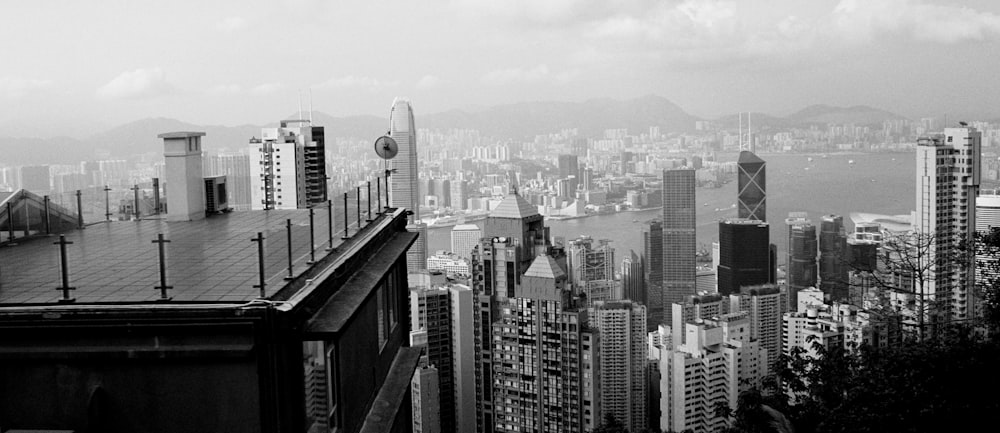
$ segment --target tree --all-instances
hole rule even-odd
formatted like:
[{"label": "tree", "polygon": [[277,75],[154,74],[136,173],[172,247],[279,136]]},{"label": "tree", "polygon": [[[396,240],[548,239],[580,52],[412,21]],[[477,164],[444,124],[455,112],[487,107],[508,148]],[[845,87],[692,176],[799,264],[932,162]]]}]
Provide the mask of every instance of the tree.
[{"label": "tree", "polygon": [[602,423],[594,429],[592,433],[628,433],[629,431],[622,423],[622,422],[615,417],[613,413],[609,412],[606,412]]}]

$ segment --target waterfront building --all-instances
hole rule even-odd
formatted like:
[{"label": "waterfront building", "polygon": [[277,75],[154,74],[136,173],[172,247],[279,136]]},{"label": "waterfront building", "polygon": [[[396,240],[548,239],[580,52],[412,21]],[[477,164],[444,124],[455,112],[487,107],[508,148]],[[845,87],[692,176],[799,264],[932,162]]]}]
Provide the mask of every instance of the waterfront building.
[{"label": "waterfront building", "polygon": [[[260,138],[251,138],[249,143],[250,159],[249,166],[250,174],[251,209],[256,210],[285,209],[299,209],[327,204],[327,195],[324,127],[311,126],[311,120],[284,120],[279,123],[279,127],[262,128]],[[172,192],[168,178],[168,195]]]},{"label": "waterfront building", "polygon": [[646,290],[645,298],[647,309],[647,331],[653,332],[659,324],[664,324],[663,283],[663,228],[661,220],[654,219],[643,224],[642,229],[644,273],[644,282]]},{"label": "waterfront building", "polygon": [[916,163],[916,209],[913,226],[919,236],[932,237],[932,244],[926,253],[940,264],[918,272],[927,272],[919,291],[925,296],[924,300],[935,306],[933,313],[938,313],[950,320],[965,320],[975,317],[976,302],[973,251],[967,248],[963,249],[963,242],[974,238],[976,227],[976,198],[980,184],[981,170],[981,133],[972,127],[944,128],[943,133],[920,137],[917,142]]},{"label": "waterfront building", "polygon": [[824,215],[821,219],[819,230],[819,275],[820,289],[834,301],[845,301],[848,297],[848,274],[849,268],[846,259],[846,237],[842,215]]},{"label": "waterfront building", "polygon": [[643,304],[627,301],[597,302],[591,322],[599,332],[600,376],[600,406],[602,414],[613,414],[630,431],[640,432],[645,430],[647,425],[646,370],[647,365],[646,324],[646,312]]},{"label": "waterfront building", "polygon": [[[695,260],[696,244],[695,197],[695,171],[688,169],[672,169],[663,171],[663,260],[663,298],[662,305],[666,306],[684,299],[684,297],[695,293],[696,264]],[[670,310],[664,309],[664,323],[671,323]]]},{"label": "waterfront building", "polygon": [[483,236],[482,231],[476,224],[458,224],[451,229],[451,244],[452,252],[467,260],[471,259],[473,249],[478,245],[479,241]]},{"label": "waterfront building", "polygon": [[755,220],[766,221],[766,163],[751,151],[741,151],[737,161],[738,172],[737,179],[738,195],[738,217]]},{"label": "waterfront building", "polygon": [[717,270],[718,294],[725,295],[739,292],[741,287],[765,284],[770,282],[771,268],[772,264],[769,255],[769,224],[759,220],[735,219],[726,219],[719,222],[719,263]]},{"label": "waterfront building", "polygon": [[817,285],[817,247],[816,228],[808,218],[805,212],[791,212],[786,220],[788,228],[788,239],[787,268],[786,279],[790,300],[796,299],[796,293],[800,290]]}]

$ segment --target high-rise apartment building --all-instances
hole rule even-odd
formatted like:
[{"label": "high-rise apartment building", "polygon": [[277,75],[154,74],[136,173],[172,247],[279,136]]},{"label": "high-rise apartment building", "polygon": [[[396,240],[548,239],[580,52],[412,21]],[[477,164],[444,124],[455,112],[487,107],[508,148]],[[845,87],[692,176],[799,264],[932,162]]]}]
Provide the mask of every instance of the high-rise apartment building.
[{"label": "high-rise apartment building", "polygon": [[476,224],[458,224],[451,229],[451,244],[452,252],[470,261],[472,255],[472,251],[478,245],[480,240],[483,236],[482,231]]},{"label": "high-rise apartment building", "polygon": [[646,324],[646,312],[643,304],[627,301],[597,302],[590,323],[599,331],[600,379],[600,407],[603,414],[613,414],[629,431],[640,432],[645,430],[647,425],[646,370],[647,365]]},{"label": "high-rise apartment building", "polygon": [[647,330],[651,332],[659,325],[664,323],[663,284],[663,236],[662,221],[655,219],[643,224],[642,230],[644,273],[644,283],[646,288],[645,301],[647,308]]},{"label": "high-rise apartment building", "polygon": [[750,339],[759,343],[760,347],[766,351],[768,368],[771,373],[777,371],[777,364],[782,348],[782,318],[787,309],[788,302],[778,286],[771,284],[753,287],[743,287],[740,292],[729,296],[729,312],[747,312],[750,320]]},{"label": "high-rise apartment building", "polygon": [[592,306],[594,302],[611,300],[616,298],[615,289],[615,272],[614,249],[606,239],[599,240],[596,246],[591,236],[583,236],[568,242],[567,251],[567,260],[569,279],[572,289],[576,293],[583,293],[586,297],[588,306]]},{"label": "high-rise apartment building", "polygon": [[251,208],[255,210],[305,208],[327,203],[325,152],[325,136],[323,127],[312,126],[310,120],[282,120],[277,128],[262,128],[261,138],[251,138],[249,145],[250,154]]},{"label": "high-rise apartment building", "polygon": [[427,270],[428,249],[427,244],[428,228],[427,224],[421,221],[418,221],[413,223],[407,224],[406,229],[411,232],[420,234],[407,253],[407,268],[409,273],[418,273]]},{"label": "high-rise apartment building", "polygon": [[426,332],[427,364],[436,368],[438,395],[434,396],[439,403],[440,432],[452,432],[475,431],[475,400],[473,322],[474,307],[472,291],[467,285],[453,284],[442,287],[424,287],[410,290],[410,304],[411,332]]},{"label": "high-rise apartment building", "polygon": [[[695,171],[688,169],[672,169],[663,171],[663,263],[663,305],[667,306],[673,303],[682,301],[686,296],[695,294],[696,280],[696,267],[695,256],[696,248]],[[667,323],[671,322],[670,311],[665,308],[663,320]]]},{"label": "high-rise apartment building", "polygon": [[737,165],[738,174],[737,178],[738,194],[738,217],[762,221],[766,221],[766,163],[751,151],[741,151],[738,158]]},{"label": "high-rise apartment building", "polygon": [[819,236],[819,273],[820,289],[835,301],[845,301],[848,297],[848,274],[849,268],[846,259],[846,237],[842,215],[825,215],[821,218]]},{"label": "high-rise apartment building", "polygon": [[973,250],[962,247],[963,243],[974,238],[976,227],[976,198],[980,184],[981,170],[981,132],[971,127],[947,128],[941,133],[919,138],[917,142],[916,163],[916,211],[912,226],[919,235],[932,240],[926,253],[938,264],[929,269],[920,271],[929,273],[923,278],[924,287],[919,288],[920,292],[926,294],[925,301],[934,306],[935,311],[952,320],[965,320],[973,317],[976,304]]},{"label": "high-rise apartment building", "polygon": [[719,222],[719,264],[717,268],[718,294],[725,295],[739,292],[741,287],[765,284],[770,283],[771,265],[769,250],[769,225],[759,220],[737,219],[727,219]]},{"label": "high-rise apartment building", "polygon": [[789,299],[795,299],[796,293],[800,290],[817,285],[817,245],[816,228],[808,218],[805,212],[792,212],[786,220],[788,228],[788,244],[786,281],[789,288]]},{"label": "high-rise apartment building", "polygon": [[645,305],[646,303],[646,293],[644,281],[644,264],[642,258],[630,249],[628,256],[622,262],[620,272],[623,298]]}]

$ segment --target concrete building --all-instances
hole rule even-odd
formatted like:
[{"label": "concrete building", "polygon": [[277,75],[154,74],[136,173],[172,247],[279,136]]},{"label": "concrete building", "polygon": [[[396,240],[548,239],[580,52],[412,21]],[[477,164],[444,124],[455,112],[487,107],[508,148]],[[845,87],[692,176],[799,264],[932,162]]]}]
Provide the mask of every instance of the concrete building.
[{"label": "concrete building", "polygon": [[251,208],[255,210],[306,208],[327,203],[325,151],[325,135],[323,127],[312,126],[310,120],[283,120],[275,128],[262,128],[260,138],[251,138],[249,145],[250,156]]},{"label": "concrete building", "polygon": [[[167,155],[167,173],[185,173],[172,181],[167,208],[176,218],[101,223],[102,227],[62,231],[67,257],[62,290],[53,290],[52,264],[55,247],[49,241],[27,240],[0,248],[0,370],[0,416],[4,430],[46,430],[118,432],[239,431],[244,432],[307,431],[374,432],[411,430],[411,384],[420,353],[408,345],[404,253],[416,236],[405,231],[406,217],[403,209],[390,209],[348,239],[337,239],[332,250],[318,250],[316,260],[308,263],[308,211],[233,212],[205,217],[204,206],[182,192],[205,189],[200,164],[187,165],[188,155],[199,154],[199,133],[163,133]],[[294,267],[285,264],[287,243],[272,242],[259,270],[255,235],[275,236],[275,220],[292,219]],[[168,250],[160,275],[159,245]],[[170,244],[151,244],[161,233]]]},{"label": "concrete building", "polygon": [[439,271],[444,273],[461,275],[462,276],[471,276],[469,262],[455,254],[435,254],[428,258],[426,262],[428,271]]},{"label": "concrete building", "polygon": [[410,331],[410,346],[414,348],[420,348],[422,352],[418,366],[411,379],[412,421],[412,432],[417,433],[436,433],[441,432],[441,416],[439,378],[439,373],[437,368],[429,362],[427,347],[428,336],[426,331]]},{"label": "concrete building", "polygon": [[579,238],[569,241],[567,247],[567,259],[569,282],[574,293],[584,294],[586,298],[586,305],[591,306],[598,301],[607,301],[617,299],[616,293],[614,249],[610,244],[610,240],[604,239],[599,240],[596,245],[590,236],[580,236]]},{"label": "concrete building", "polygon": [[943,133],[920,137],[917,142],[916,163],[916,209],[913,225],[915,231],[925,237],[933,237],[933,244],[926,253],[942,264],[928,269],[920,292],[925,294],[925,301],[935,306],[934,311],[927,313],[937,317],[937,313],[949,320],[963,320],[973,318],[976,307],[974,262],[971,249],[962,250],[962,241],[973,239],[976,228],[976,198],[980,184],[981,170],[981,133],[972,127],[944,128]]},{"label": "concrete building", "polygon": [[451,229],[451,244],[452,252],[467,260],[471,259],[473,248],[474,250],[483,236],[481,228],[474,224],[458,224]]},{"label": "concrete building", "polygon": [[612,414],[631,431],[640,432],[646,429],[648,419],[647,412],[646,382],[647,376],[646,311],[643,305],[629,301],[598,302],[591,322],[600,334],[600,394],[601,420],[608,413]]},{"label": "concrete building", "polygon": [[[682,169],[672,169],[663,171],[663,286],[662,290],[663,298],[662,305],[666,306],[682,300],[687,296],[695,294],[696,280],[696,266],[695,255],[696,249],[695,174],[694,170]],[[670,311],[664,309],[665,323],[671,323]]]},{"label": "concrete building", "polygon": [[777,362],[782,352],[782,319],[787,310],[788,303],[785,295],[777,285],[764,285],[753,287],[742,287],[740,293],[729,295],[729,312],[747,312],[750,320],[750,335],[751,341],[756,341],[767,354],[767,363],[769,372],[777,372]]},{"label": "concrete building", "polygon": [[769,225],[763,221],[742,219],[727,219],[719,221],[719,264],[717,268],[718,276],[718,294],[727,295],[740,292],[740,288],[746,286],[753,286],[770,283],[771,268],[772,264],[769,256]]}]

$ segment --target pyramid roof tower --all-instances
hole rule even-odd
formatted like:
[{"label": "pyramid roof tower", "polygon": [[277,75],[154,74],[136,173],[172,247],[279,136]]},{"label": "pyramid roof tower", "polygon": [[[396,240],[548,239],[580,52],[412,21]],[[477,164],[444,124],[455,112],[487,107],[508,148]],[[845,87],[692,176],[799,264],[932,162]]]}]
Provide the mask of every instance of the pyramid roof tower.
[{"label": "pyramid roof tower", "polygon": [[566,274],[559,265],[554,258],[546,254],[543,254],[536,257],[524,275],[526,277],[533,277],[550,278],[558,280],[566,278]]},{"label": "pyramid roof tower", "polygon": [[758,157],[755,153],[748,151],[740,151],[738,158],[738,164],[746,164],[761,163],[765,163],[765,161]]},{"label": "pyramid roof tower", "polygon": [[538,212],[537,207],[531,204],[520,195],[515,193],[509,195],[504,199],[500,203],[495,209],[491,210],[489,216],[496,218],[506,218],[523,219],[527,217],[540,215]]}]

